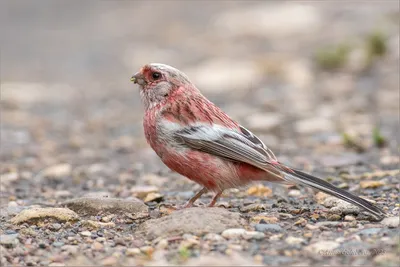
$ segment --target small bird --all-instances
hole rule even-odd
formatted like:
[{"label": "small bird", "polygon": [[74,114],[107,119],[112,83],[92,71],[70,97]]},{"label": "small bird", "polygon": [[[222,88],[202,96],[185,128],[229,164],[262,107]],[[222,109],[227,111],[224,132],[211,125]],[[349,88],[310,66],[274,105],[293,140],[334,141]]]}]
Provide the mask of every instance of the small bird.
[{"label": "small bird", "polygon": [[244,186],[254,181],[264,181],[291,184],[299,184],[308,186],[339,198],[358,206],[380,219],[386,215],[383,211],[366,200],[354,195],[323,180],[299,170],[287,166],[278,161],[275,155],[260,139],[247,129],[240,125],[204,96],[189,79],[187,75],[175,68],[165,64],[153,63],[142,67],[139,72],[131,77],[131,81],[139,85],[141,98],[144,105],[145,111],[143,122],[145,136],[149,144],[163,162],[172,170],[203,186],[183,207],[191,207],[196,200],[209,190],[215,193],[208,206],[213,207],[225,189]]}]

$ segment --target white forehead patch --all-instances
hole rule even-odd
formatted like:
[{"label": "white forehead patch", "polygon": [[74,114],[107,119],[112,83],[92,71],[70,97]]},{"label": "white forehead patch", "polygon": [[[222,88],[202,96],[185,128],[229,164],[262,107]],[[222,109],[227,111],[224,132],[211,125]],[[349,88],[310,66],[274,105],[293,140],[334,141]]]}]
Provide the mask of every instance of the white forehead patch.
[{"label": "white forehead patch", "polygon": [[150,67],[155,67],[156,69],[163,70],[169,70],[177,72],[179,72],[179,70],[171,66],[165,64],[159,63],[152,63],[148,65],[152,66]]}]

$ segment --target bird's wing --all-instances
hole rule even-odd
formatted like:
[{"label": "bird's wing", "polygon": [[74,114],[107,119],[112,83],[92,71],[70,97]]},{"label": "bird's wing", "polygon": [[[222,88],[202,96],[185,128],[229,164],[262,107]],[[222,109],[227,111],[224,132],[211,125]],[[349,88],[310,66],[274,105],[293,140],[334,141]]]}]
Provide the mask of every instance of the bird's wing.
[{"label": "bird's wing", "polygon": [[247,163],[254,166],[262,169],[268,171],[270,165],[277,162],[277,159],[270,149],[267,148],[263,142],[248,130],[240,126],[240,132],[219,125],[201,124],[202,125],[188,126],[178,130],[174,133],[174,137],[180,142],[191,148],[198,150],[234,161]]}]

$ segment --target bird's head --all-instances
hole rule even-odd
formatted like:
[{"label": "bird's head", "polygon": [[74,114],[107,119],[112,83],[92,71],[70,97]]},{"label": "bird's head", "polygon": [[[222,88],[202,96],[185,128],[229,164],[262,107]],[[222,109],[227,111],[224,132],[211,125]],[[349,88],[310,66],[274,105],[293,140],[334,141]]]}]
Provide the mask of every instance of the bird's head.
[{"label": "bird's head", "polygon": [[182,72],[168,65],[157,63],[152,63],[144,66],[140,69],[140,71],[131,77],[131,81],[139,85],[141,98],[147,109],[152,107],[160,103],[178,91],[183,93],[186,90],[192,90],[195,88],[186,75]]}]

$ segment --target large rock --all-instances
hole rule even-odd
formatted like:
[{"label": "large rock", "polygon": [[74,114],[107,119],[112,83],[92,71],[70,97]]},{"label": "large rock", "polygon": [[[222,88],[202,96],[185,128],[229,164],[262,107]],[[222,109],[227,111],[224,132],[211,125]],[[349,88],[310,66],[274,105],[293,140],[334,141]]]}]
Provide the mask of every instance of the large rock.
[{"label": "large rock", "polygon": [[171,213],[169,216],[164,217],[147,221],[139,227],[138,232],[146,234],[148,238],[152,239],[161,236],[174,235],[188,233],[199,235],[206,233],[220,233],[226,229],[233,228],[241,228],[245,222],[239,213],[233,213],[221,208],[188,208]]},{"label": "large rock", "polygon": [[141,200],[134,198],[130,199],[126,199],[94,197],[83,197],[64,202],[63,204],[67,206],[67,207],[81,215],[95,215],[118,214],[129,214],[134,217],[138,218],[140,217],[147,216],[148,212],[148,207]]}]

